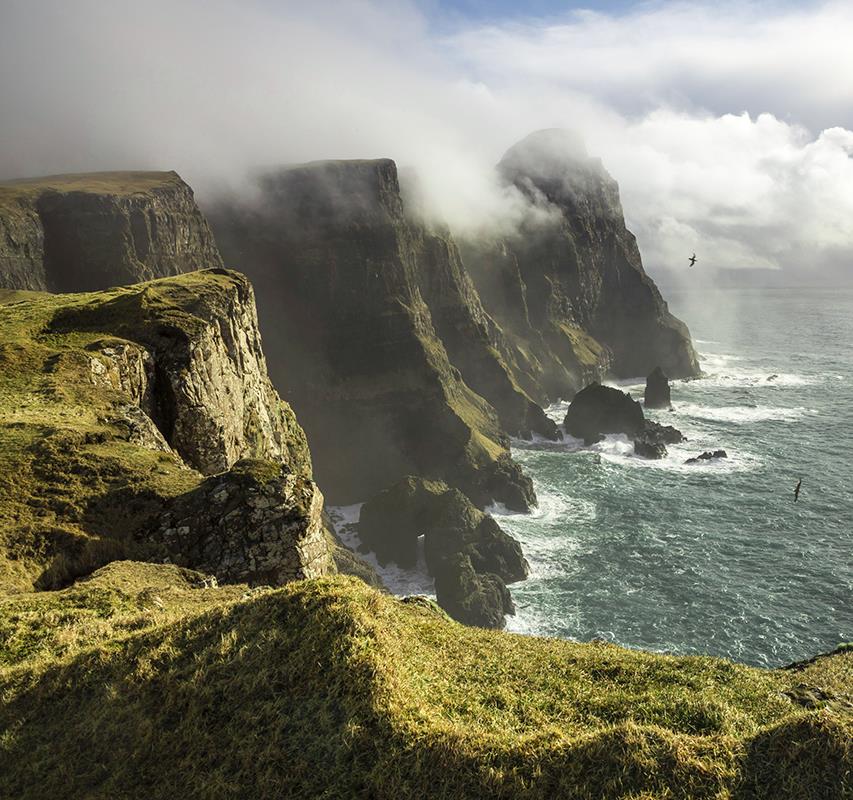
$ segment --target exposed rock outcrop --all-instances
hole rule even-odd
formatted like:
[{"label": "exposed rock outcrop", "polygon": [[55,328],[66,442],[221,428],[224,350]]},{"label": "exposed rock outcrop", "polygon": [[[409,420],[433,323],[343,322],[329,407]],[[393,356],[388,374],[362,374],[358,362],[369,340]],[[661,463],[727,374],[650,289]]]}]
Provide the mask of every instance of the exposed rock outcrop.
[{"label": "exposed rock outcrop", "polygon": [[594,382],[579,392],[570,403],[564,422],[565,431],[573,437],[583,439],[586,444],[591,444],[600,440],[603,435],[610,433],[623,433],[631,437],[640,435],[643,431],[645,420],[641,405],[625,392]]},{"label": "exposed rock outcrop", "polygon": [[[527,577],[529,569],[518,542],[503,531],[494,519],[475,508],[465,495],[443,483],[408,476],[395,485],[381,492],[362,507],[359,523],[359,535],[363,543],[373,551],[381,563],[392,561],[404,567],[413,568],[417,562],[418,540],[422,535],[427,569],[435,579],[439,603],[454,617],[470,624],[485,625],[487,608],[492,615],[488,620],[500,619],[500,623],[485,626],[503,627],[505,584],[522,580]],[[460,611],[464,607],[476,607],[478,611]],[[472,593],[475,597],[466,598],[465,592]]]},{"label": "exposed rock outcrop", "polygon": [[96,290],[223,265],[206,220],[197,207],[190,187],[174,172],[125,172],[58,176],[0,184],[0,287],[68,292]]},{"label": "exposed rock outcrop", "polygon": [[187,464],[207,475],[225,471],[242,458],[260,458],[283,462],[292,472],[311,476],[310,456],[305,436],[291,409],[280,400],[269,379],[259,333],[252,287],[244,276],[223,269],[188,275],[176,282],[165,281],[117,290],[109,300],[94,294],[91,300],[58,309],[50,325],[52,333],[83,331],[109,332],[122,340],[98,339],[88,345],[92,383],[124,392],[155,424],[165,439]]},{"label": "exposed rock outcrop", "polygon": [[435,579],[436,595],[439,604],[453,618],[465,624],[478,627],[502,629],[506,625],[505,615],[515,613],[515,607],[508,589],[503,581],[497,576],[486,573],[476,573],[468,556],[457,554],[449,559],[442,571],[437,574]]},{"label": "exposed rock outcrop", "polygon": [[322,496],[311,480],[311,465],[304,433],[269,381],[261,348],[251,288],[245,276],[220,270],[208,270],[104,292],[78,295],[52,295],[42,292],[7,294],[0,316],[0,435],[4,456],[0,465],[0,586],[55,588],[119,558],[168,559],[213,573],[222,580],[271,583],[333,571],[336,544],[322,527]]},{"label": "exposed rock outcrop", "polygon": [[671,392],[668,377],[658,365],[647,377],[644,393],[644,407],[649,408],[671,408]]},{"label": "exposed rock outcrop", "polygon": [[720,449],[713,451],[706,451],[696,457],[692,457],[686,460],[685,464],[691,464],[720,459],[727,458],[727,451]]},{"label": "exposed rock outcrop", "polygon": [[323,499],[318,487],[305,476],[289,473],[276,463],[259,461],[240,461],[230,471],[207,479],[196,489],[173,500],[160,517],[156,529],[145,533],[145,544],[155,543],[163,556],[181,566],[191,567],[212,575],[222,582],[277,585],[293,580],[317,577],[335,572],[332,551],[324,535],[322,515]]},{"label": "exposed rock outcrop", "polygon": [[670,314],[653,281],[645,274],[635,239],[625,226],[617,185],[597,159],[589,158],[581,141],[562,130],[548,130],[534,133],[508,150],[498,166],[500,177],[528,200],[534,212],[521,222],[516,233],[498,241],[466,241],[462,254],[490,313],[535,353],[542,366],[542,387],[549,397],[566,396],[609,370],[622,377],[646,374],[658,364],[675,377],[698,375],[698,363],[686,326]]},{"label": "exposed rock outcrop", "polygon": [[667,455],[666,445],[685,441],[682,433],[672,426],[665,426],[645,418],[641,404],[631,398],[630,394],[593,382],[577,394],[570,405],[563,423],[568,434],[582,440],[588,445],[601,440],[606,433],[622,433],[633,439],[635,454],[643,458],[658,459]]},{"label": "exposed rock outcrop", "polygon": [[[494,406],[468,386],[436,331],[433,316],[420,288],[423,282],[429,296],[448,299],[436,316],[459,340],[471,329],[476,337],[488,335],[486,319],[478,329],[472,291],[459,274],[454,251],[405,217],[394,162],[382,161],[325,162],[271,172],[260,180],[261,202],[222,204],[209,213],[226,260],[243,268],[255,283],[273,379],[284,387],[309,436],[317,477],[328,497],[336,503],[357,502],[411,473],[441,479],[463,489],[481,503],[497,500],[526,508],[532,499],[532,485],[520,486],[517,473],[494,466],[508,456],[508,439]],[[518,406],[528,426],[534,424],[528,401],[517,391]],[[426,282],[419,273],[424,260],[431,260],[434,275]],[[483,354],[485,338],[473,350]]]}]

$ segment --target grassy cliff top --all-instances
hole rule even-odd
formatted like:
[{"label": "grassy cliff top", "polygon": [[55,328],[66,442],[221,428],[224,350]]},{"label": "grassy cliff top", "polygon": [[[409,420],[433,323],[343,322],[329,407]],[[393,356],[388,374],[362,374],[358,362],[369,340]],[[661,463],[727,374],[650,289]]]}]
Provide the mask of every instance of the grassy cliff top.
[{"label": "grassy cliff top", "polygon": [[[803,671],[766,671],[711,658],[654,655],[605,644],[581,644],[472,629],[452,622],[427,602],[400,602],[346,577],[298,582],[279,590],[247,592],[240,587],[206,588],[192,572],[122,562],[65,591],[20,596],[0,607],[5,646],[0,653],[0,764],[0,795],[17,797],[72,796],[171,798],[176,797],[603,798],[844,798],[853,791],[853,724],[842,690],[851,692],[853,653],[818,660]],[[784,693],[805,683],[817,700],[809,710]]]},{"label": "grassy cliff top", "polygon": [[0,295],[0,553],[0,591],[61,582],[63,570],[72,576],[119,556],[138,519],[144,517],[146,498],[167,497],[189,490],[202,479],[168,453],[149,449],[129,442],[116,409],[128,400],[122,392],[95,380],[96,372],[109,366],[99,349],[117,344],[156,345],[158,336],[176,336],[205,324],[204,319],[229,291],[247,282],[241,275],[220,271],[204,271],[101,292],[64,295],[30,292],[5,292]]},{"label": "grassy cliff top", "polygon": [[64,193],[79,192],[125,196],[147,192],[153,189],[171,186],[186,186],[176,171],[111,171],[58,175],[0,181],[0,207],[5,202],[23,199],[34,199],[44,192],[50,190]]}]

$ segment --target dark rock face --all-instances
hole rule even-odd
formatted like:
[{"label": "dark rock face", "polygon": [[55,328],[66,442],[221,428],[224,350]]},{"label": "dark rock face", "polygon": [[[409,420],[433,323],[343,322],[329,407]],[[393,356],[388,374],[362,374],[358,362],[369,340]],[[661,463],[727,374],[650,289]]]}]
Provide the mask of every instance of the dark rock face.
[{"label": "dark rock face", "polygon": [[608,370],[621,377],[648,373],[658,364],[674,377],[697,375],[700,368],[685,325],[670,314],[653,281],[645,274],[635,239],[625,226],[617,185],[597,159],[589,158],[581,142],[563,130],[546,130],[530,135],[510,149],[497,167],[502,178],[521,192],[542,212],[523,222],[516,234],[498,242],[467,241],[462,253],[490,313],[535,352],[542,366],[542,385],[549,397],[566,396]]},{"label": "dark rock face", "polygon": [[634,451],[636,456],[649,459],[662,459],[667,453],[667,449],[663,443],[649,441],[645,439],[642,438],[634,440]]},{"label": "dark rock face", "polygon": [[645,423],[642,407],[627,394],[617,389],[592,383],[577,394],[570,404],[564,423],[567,433],[574,437],[583,439],[586,444],[591,444],[600,440],[605,433],[624,433],[630,436],[638,436],[644,431]]},{"label": "dark rock face", "polygon": [[73,175],[0,184],[0,287],[68,292],[90,291],[223,265],[207,222],[196,205],[191,188],[173,173],[100,173],[89,175]]},{"label": "dark rock face", "polygon": [[503,581],[495,575],[476,573],[469,558],[463,555],[455,555],[446,563],[446,567],[435,576],[436,594],[439,604],[455,619],[465,624],[478,627],[502,629],[505,625],[505,614],[515,614],[515,609],[510,593]]},{"label": "dark rock face", "polygon": [[668,377],[658,365],[647,377],[644,395],[644,406],[647,408],[671,408],[671,392]]},{"label": "dark rock face", "polygon": [[146,536],[146,543],[155,543],[166,557],[181,566],[191,567],[213,575],[222,582],[279,585],[292,580],[317,577],[335,572],[332,550],[324,534],[322,517],[323,497],[314,483],[306,477],[289,473],[271,462],[240,461],[226,473],[207,479],[195,490],[173,500],[160,518],[158,526]]},{"label": "dark rock face", "polygon": [[[508,440],[501,421],[517,416],[514,426],[546,426],[523,394],[512,389],[506,370],[486,355],[493,331],[460,267],[453,243],[412,223],[404,213],[395,167],[393,161],[327,162],[280,170],[261,179],[262,204],[223,203],[210,213],[225,259],[243,268],[255,283],[271,372],[278,385],[288,386],[288,396],[308,434],[318,481],[333,502],[356,502],[410,473],[439,478],[474,494],[479,504],[496,500],[526,507],[533,501],[530,485],[520,488],[515,474],[509,482],[495,463],[508,458]],[[464,381],[462,369],[503,407],[502,415]],[[450,344],[445,349],[424,291],[430,299]],[[453,363],[447,349],[459,355],[461,367]],[[470,339],[467,360],[461,358],[466,339]]]},{"label": "dark rock face", "polygon": [[700,463],[704,461],[714,460],[722,458],[727,458],[727,452],[721,449],[714,451],[706,451],[699,455],[686,460],[686,464]]},{"label": "dark rock face", "polygon": [[[359,522],[359,534],[364,544],[374,552],[381,563],[392,561],[411,569],[417,562],[418,539],[422,534],[428,571],[443,588],[438,596],[440,604],[454,617],[470,624],[483,625],[484,598],[503,597],[504,584],[522,580],[528,576],[528,566],[518,542],[503,531],[494,519],[475,508],[465,495],[445,484],[408,476],[363,505]],[[505,602],[485,604],[499,615],[502,628]],[[469,622],[471,612],[459,610],[468,603],[480,609],[475,616],[478,622]],[[463,589],[475,594],[476,598],[464,599]]]}]

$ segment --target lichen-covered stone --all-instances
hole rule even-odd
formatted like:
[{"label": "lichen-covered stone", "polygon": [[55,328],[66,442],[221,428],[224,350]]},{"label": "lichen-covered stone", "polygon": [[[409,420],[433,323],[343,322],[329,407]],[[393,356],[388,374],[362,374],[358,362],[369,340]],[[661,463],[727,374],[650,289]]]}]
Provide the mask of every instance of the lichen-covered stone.
[{"label": "lichen-covered stone", "polygon": [[278,465],[241,460],[231,471],[207,479],[198,488],[171,501],[159,520],[156,528],[145,534],[146,544],[154,543],[164,556],[175,563],[211,574],[222,582],[279,585],[292,580],[317,577],[335,572],[332,550],[325,536],[322,517],[323,497],[316,485],[306,477],[288,473]]},{"label": "lichen-covered stone", "polygon": [[208,268],[222,267],[221,258],[207,223],[196,204],[190,187],[174,172],[125,172],[62,176],[0,183],[0,287],[70,292],[95,290]]}]

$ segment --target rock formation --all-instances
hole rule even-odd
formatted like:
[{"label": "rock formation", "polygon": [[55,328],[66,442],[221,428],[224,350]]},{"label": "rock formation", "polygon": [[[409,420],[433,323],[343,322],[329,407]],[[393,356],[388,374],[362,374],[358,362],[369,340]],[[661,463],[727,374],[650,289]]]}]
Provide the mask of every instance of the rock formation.
[{"label": "rock formation", "polygon": [[647,408],[671,408],[671,392],[668,377],[658,365],[647,377],[644,393],[644,406]]},{"label": "rock formation", "polygon": [[625,226],[617,185],[598,160],[589,158],[581,142],[563,130],[537,131],[508,150],[497,168],[502,179],[529,201],[531,212],[512,235],[499,239],[465,241],[462,254],[489,312],[541,362],[541,386],[548,398],[565,397],[608,371],[622,378],[647,373],[659,363],[670,375],[678,377],[698,374],[698,364],[686,326],[670,314],[653,281],[644,272],[635,239]]},{"label": "rock formation", "polygon": [[[332,502],[357,502],[411,473],[446,480],[481,504],[497,499],[521,511],[535,502],[532,485],[510,458],[504,425],[493,405],[469,387],[460,370],[479,375],[481,386],[498,386],[504,419],[515,417],[514,427],[538,426],[547,431],[547,421],[515,386],[496,356],[484,366],[490,327],[460,269],[454,247],[410,221],[405,214],[393,161],[324,162],[281,170],[260,179],[260,203],[223,203],[209,213],[226,260],[244,270],[255,283],[273,379],[286,390],[308,434],[318,479]],[[438,319],[455,353],[462,353],[465,337],[470,336],[470,359],[455,366],[435,328]],[[437,310],[434,318],[424,292]]]},{"label": "rock formation", "polygon": [[223,266],[207,222],[196,205],[190,187],[174,172],[122,172],[64,176],[0,183],[0,287],[65,292],[88,291],[178,274],[198,269]]},{"label": "rock formation", "polygon": [[607,433],[623,433],[631,437],[641,434],[644,427],[645,420],[641,405],[625,392],[594,382],[576,394],[569,407],[564,422],[565,431],[573,437],[583,439],[586,444],[591,444],[600,440]]},{"label": "rock formation", "polygon": [[240,461],[229,471],[209,478],[196,489],[174,499],[160,516],[155,530],[145,533],[145,544],[156,543],[162,556],[182,566],[189,566],[215,576],[220,582],[271,585],[281,585],[291,580],[316,577],[335,572],[332,552],[324,535],[322,514],[323,498],[315,484],[303,475],[289,473],[279,465],[264,461]]},{"label": "rock formation", "polygon": [[[417,562],[418,539],[422,536],[427,569],[435,579],[438,602],[453,616],[461,621],[488,627],[503,627],[504,608],[505,584],[522,580],[528,576],[528,566],[517,541],[503,531],[492,517],[476,509],[462,493],[446,484],[408,476],[395,485],[381,492],[362,506],[359,524],[359,535],[363,543],[373,551],[381,563],[393,561],[404,567],[413,568]],[[470,606],[479,609],[476,613],[459,611]],[[464,591],[475,594],[476,598],[465,599]],[[486,618],[500,623],[486,626]],[[490,599],[496,602],[487,614]]]},{"label": "rock formation", "polygon": [[645,458],[659,459],[666,455],[666,445],[684,441],[683,435],[676,428],[645,419],[641,405],[628,394],[617,389],[592,383],[577,394],[570,404],[563,424],[569,435],[582,439],[587,445],[600,441],[607,433],[622,433],[633,439],[635,454]]},{"label": "rock formation", "polygon": [[684,462],[688,464],[700,463],[704,461],[709,461],[723,458],[727,458],[727,451],[720,449],[713,451],[706,451],[695,457],[691,457]]},{"label": "rock formation", "polygon": [[118,558],[168,559],[184,566],[201,568],[224,581],[272,583],[334,571],[335,545],[323,528],[321,493],[311,479],[311,464],[303,431],[270,384],[260,343],[252,290],[245,276],[223,270],[208,270],[129,287],[89,294],[6,293],[0,321],[0,439],[5,457],[0,464],[0,583],[7,586],[52,588]]}]

